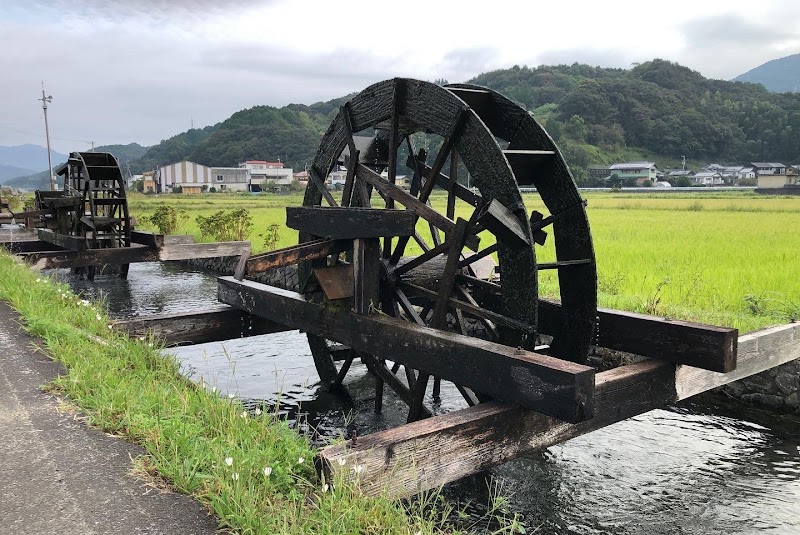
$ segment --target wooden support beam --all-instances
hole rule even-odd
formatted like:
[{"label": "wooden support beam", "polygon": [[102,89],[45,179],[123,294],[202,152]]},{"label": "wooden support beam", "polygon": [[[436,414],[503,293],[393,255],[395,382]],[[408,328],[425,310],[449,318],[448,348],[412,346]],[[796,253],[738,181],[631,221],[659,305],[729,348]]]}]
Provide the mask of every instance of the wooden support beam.
[{"label": "wooden support beam", "polygon": [[380,298],[380,241],[376,238],[370,239],[358,239],[353,241],[353,267],[352,265],[354,298],[353,306],[356,313],[366,315],[379,306]]},{"label": "wooden support beam", "polygon": [[419,326],[406,321],[381,315],[365,316],[344,310],[334,310],[319,304],[307,302],[301,294],[245,280],[237,281],[232,277],[220,277],[218,281],[218,298],[222,302],[261,316],[346,345],[359,353],[398,362],[416,369],[424,369],[435,375],[505,401],[536,409],[568,421],[580,421],[593,415],[594,369],[543,355],[449,332]]},{"label": "wooden support beam", "polygon": [[[483,200],[481,195],[462,185],[457,182],[451,182],[450,176],[440,173],[434,177],[436,185],[444,189],[450,188],[452,183],[452,190],[456,197],[476,207],[482,204]],[[416,160],[421,170],[426,176],[430,176],[432,167],[421,161]],[[416,158],[409,156],[406,163],[406,167],[414,168],[414,161]]]},{"label": "wooden support beam", "polygon": [[114,265],[156,261],[181,260],[200,258],[211,258],[225,256],[237,256],[250,246],[249,242],[220,242],[212,243],[166,245],[161,249],[153,249],[137,244],[130,247],[99,249],[89,249],[85,251],[59,251],[22,254],[24,260],[34,269],[48,269],[72,267]]},{"label": "wooden support beam", "polygon": [[500,239],[510,245],[517,247],[531,247],[530,239],[517,218],[511,211],[495,198],[491,202],[483,206],[478,217],[478,221]]},{"label": "wooden support beam", "polygon": [[144,245],[153,248],[159,248],[164,246],[165,242],[165,235],[142,231],[134,230],[131,233],[131,242],[134,243]]},{"label": "wooden support beam", "polygon": [[[455,227],[455,222],[441,214],[426,204],[410,194],[398,186],[388,183],[377,173],[360,163],[357,168],[357,174],[358,178],[373,186],[380,192],[390,197],[433,225],[447,234],[451,234]],[[476,235],[466,235],[465,245],[473,250],[477,250],[480,240]]]},{"label": "wooden support beam", "polygon": [[37,232],[39,240],[53,244],[72,251],[85,251],[88,247],[86,237],[61,234],[49,229],[39,228]]},{"label": "wooden support beam", "polygon": [[36,229],[27,228],[25,229],[0,229],[0,244],[17,243],[25,241],[40,241]]},{"label": "wooden support beam", "polygon": [[[598,308],[598,323],[595,344],[603,347],[692,366],[718,372],[729,372],[736,368],[737,358],[737,329],[713,326],[686,321],[670,319],[629,312]],[[559,303],[540,299],[539,304],[539,328],[541,333],[552,334],[560,328],[561,307]]]},{"label": "wooden support beam", "polygon": [[[736,368],[737,358],[737,329],[713,326],[692,322],[662,318],[629,312],[598,308],[598,325],[594,344],[599,346],[653,358],[662,359],[678,364],[683,364],[718,372],[728,372]],[[554,300],[539,299],[539,333],[558,336],[563,325],[561,304]],[[499,293],[499,285],[460,273],[457,278],[487,292]]]},{"label": "wooden support beam", "polygon": [[402,210],[345,207],[303,207],[286,207],[287,220],[285,224],[289,227],[314,236],[327,237],[338,239],[373,238],[401,236],[412,236],[415,230],[416,214],[410,211]]},{"label": "wooden support beam", "polygon": [[112,321],[112,328],[126,333],[131,337],[146,336],[150,333],[163,341],[166,346],[180,346],[233,339],[243,337],[287,331],[292,329],[287,327],[229,306],[219,306],[211,308],[172,314],[152,315],[123,320]]},{"label": "wooden support beam", "polygon": [[15,254],[24,253],[42,252],[65,251],[66,249],[47,242],[36,240],[23,240],[25,241],[13,242],[0,242],[0,246],[4,247],[10,252]]},{"label": "wooden support beam", "polygon": [[[347,477],[360,477],[360,490],[368,494],[400,498],[433,488],[614,423],[779,365],[800,358],[800,323],[771,328],[739,337],[739,369],[723,374],[685,366],[675,366],[668,362],[650,360],[596,374],[595,419],[573,424],[504,403],[491,402],[361,437],[356,445],[338,444],[324,448],[320,453],[323,470],[331,478],[334,471],[341,471]],[[351,469],[356,466],[363,467],[357,474]]]},{"label": "wooden support beam", "polygon": [[245,273],[257,273],[306,261],[321,259],[331,255],[346,251],[352,247],[352,242],[347,240],[320,239],[281,249],[251,256],[247,261]]}]

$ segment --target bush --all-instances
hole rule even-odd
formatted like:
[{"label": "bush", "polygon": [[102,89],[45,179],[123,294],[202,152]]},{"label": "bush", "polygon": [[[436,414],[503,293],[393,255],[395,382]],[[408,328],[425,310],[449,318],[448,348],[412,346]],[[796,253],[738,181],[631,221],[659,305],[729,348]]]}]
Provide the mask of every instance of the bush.
[{"label": "bush", "polygon": [[278,234],[281,224],[273,223],[268,226],[264,234],[259,235],[264,238],[264,246],[266,250],[274,250],[276,247],[279,238]]},{"label": "bush", "polygon": [[248,239],[253,227],[252,217],[246,209],[240,208],[230,212],[220,211],[207,217],[201,216],[195,217],[203,239],[210,239],[214,241],[243,241]]},{"label": "bush", "polygon": [[676,186],[679,187],[690,187],[692,184],[691,180],[688,177],[682,176],[677,179]]},{"label": "bush", "polygon": [[157,228],[161,234],[174,234],[182,223],[189,217],[185,210],[177,209],[172,205],[161,204],[156,209],[153,215],[142,217],[143,222],[151,224]]}]

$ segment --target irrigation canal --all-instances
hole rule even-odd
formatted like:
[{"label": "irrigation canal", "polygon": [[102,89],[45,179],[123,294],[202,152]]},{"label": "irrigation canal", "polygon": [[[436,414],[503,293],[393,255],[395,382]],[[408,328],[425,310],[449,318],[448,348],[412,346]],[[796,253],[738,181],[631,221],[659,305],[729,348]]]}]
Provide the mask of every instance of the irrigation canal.
[{"label": "irrigation canal", "polygon": [[[555,446],[540,455],[519,459],[491,471],[509,499],[509,510],[524,514],[526,525],[537,533],[612,534],[800,534],[800,417],[773,414],[709,395],[676,406],[654,411]],[[346,379],[353,401],[316,391],[316,373],[304,335],[296,331],[172,349],[188,376],[218,390],[222,396],[235,395],[247,406],[276,406],[322,442],[349,426],[360,434],[404,424],[406,404],[385,394],[383,415],[375,415],[372,410],[373,383],[363,366],[355,366]],[[217,304],[215,277],[177,264],[147,263],[131,265],[128,280],[102,276],[92,283],[80,280],[63,269],[53,273],[86,297],[102,299],[115,319],[183,311]],[[454,501],[476,503],[469,511],[477,513],[489,494],[484,476],[475,476],[447,486],[443,494]],[[461,408],[458,392],[443,385],[441,404],[435,407],[438,413]]]}]

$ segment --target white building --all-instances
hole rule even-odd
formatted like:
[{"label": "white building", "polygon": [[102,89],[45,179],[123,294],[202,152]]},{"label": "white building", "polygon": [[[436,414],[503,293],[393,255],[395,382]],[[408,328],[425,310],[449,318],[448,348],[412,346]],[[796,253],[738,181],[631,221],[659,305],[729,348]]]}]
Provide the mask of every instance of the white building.
[{"label": "white building", "polygon": [[277,185],[290,185],[293,181],[293,177],[294,173],[292,168],[286,167],[280,161],[276,162],[272,162],[260,160],[249,160],[239,163],[239,168],[247,170],[250,176],[250,183],[253,187],[253,190],[260,191],[260,187],[266,182],[273,182]]},{"label": "white building", "polygon": [[245,192],[250,191],[250,176],[248,170],[238,167],[212,167],[211,174],[214,180],[214,186],[217,191],[236,191]]}]

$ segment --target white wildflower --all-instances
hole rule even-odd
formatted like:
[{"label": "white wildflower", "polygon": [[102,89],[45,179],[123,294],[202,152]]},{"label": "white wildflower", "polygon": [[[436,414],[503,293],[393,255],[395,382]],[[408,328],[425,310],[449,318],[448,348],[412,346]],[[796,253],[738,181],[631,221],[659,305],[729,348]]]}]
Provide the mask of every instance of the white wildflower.
[{"label": "white wildflower", "polygon": [[254,412],[254,413],[256,416],[260,416],[262,414],[262,410],[258,407],[257,407]]},{"label": "white wildflower", "polygon": [[211,388],[211,391],[212,393],[216,393],[217,389],[217,387],[215,386]]},{"label": "white wildflower", "polygon": [[232,393],[229,393],[228,396],[229,399],[232,399],[236,396]]},{"label": "white wildflower", "polygon": [[247,412],[245,411],[243,411],[240,416],[241,418],[246,419],[248,416]]},{"label": "white wildflower", "polygon": [[327,483],[325,483],[322,485],[322,489],[323,493],[326,493],[328,491],[329,487]]},{"label": "white wildflower", "polygon": [[268,466],[263,469],[263,472],[266,478],[270,476],[272,472],[272,468]]},{"label": "white wildflower", "polygon": [[305,460],[304,457],[299,457],[298,460],[298,464],[300,464],[304,463]]},{"label": "white wildflower", "polygon": [[233,473],[232,477],[234,481],[238,481],[239,479],[239,474],[240,473],[237,472]]},{"label": "white wildflower", "polygon": [[96,318],[98,321],[102,319],[100,315],[98,314],[96,314]]},{"label": "white wildflower", "polygon": [[37,283],[41,282],[41,278],[37,278],[36,280],[36,284]]},{"label": "white wildflower", "polygon": [[364,467],[363,465],[357,465],[354,469],[355,473],[359,474],[363,471]]},{"label": "white wildflower", "polygon": [[233,462],[233,458],[231,457],[226,457],[224,463],[228,466],[232,466]]},{"label": "white wildflower", "polygon": [[340,466],[344,466],[346,463],[346,459],[344,458],[341,458],[337,459],[337,461]]}]

